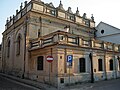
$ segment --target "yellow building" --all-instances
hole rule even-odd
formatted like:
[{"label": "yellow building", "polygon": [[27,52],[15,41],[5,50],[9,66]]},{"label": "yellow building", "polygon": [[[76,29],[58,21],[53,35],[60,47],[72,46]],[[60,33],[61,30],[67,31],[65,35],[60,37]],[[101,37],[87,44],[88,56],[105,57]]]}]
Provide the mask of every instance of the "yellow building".
[{"label": "yellow building", "polygon": [[[95,39],[95,23],[93,15],[90,19],[86,17],[86,13],[83,14],[83,16],[80,16],[78,8],[74,15],[72,11],[70,6],[67,11],[63,9],[63,5],[61,1],[58,7],[54,7],[52,3],[47,4],[39,0],[31,0],[29,3],[25,2],[24,8],[21,3],[20,11],[16,10],[16,15],[13,15],[10,19],[6,21],[6,28],[3,34],[3,49],[2,53],[3,55],[2,59],[3,63],[3,72],[17,76],[27,78],[41,82],[45,83],[49,83],[57,87],[60,86],[71,83],[77,83],[85,81],[91,81],[91,82],[95,81],[108,79],[120,77],[120,60],[119,62],[120,50],[119,45],[107,42],[101,41]],[[53,61],[51,64],[47,60],[48,55],[53,57]],[[73,59],[71,63],[68,63],[69,59]]]}]

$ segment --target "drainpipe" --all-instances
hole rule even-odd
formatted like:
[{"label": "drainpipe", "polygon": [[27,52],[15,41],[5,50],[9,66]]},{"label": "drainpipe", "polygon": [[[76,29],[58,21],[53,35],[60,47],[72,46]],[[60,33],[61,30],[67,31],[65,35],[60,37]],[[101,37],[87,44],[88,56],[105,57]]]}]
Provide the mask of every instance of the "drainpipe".
[{"label": "drainpipe", "polygon": [[26,17],[25,24],[25,28],[24,39],[25,39],[24,42],[24,60],[23,64],[24,62],[23,69],[23,73],[22,78],[25,78],[25,69],[26,57],[26,39],[27,27],[27,15]]},{"label": "drainpipe", "polygon": [[6,61],[6,49],[8,49],[4,47],[6,47],[4,43],[5,39],[3,35],[2,43],[2,47],[1,51],[2,57],[2,72],[5,73],[5,69]]},{"label": "drainpipe", "polygon": [[104,59],[104,70],[105,76],[105,80],[107,80],[107,76],[106,65],[106,52],[105,50]]},{"label": "drainpipe", "polygon": [[[89,55],[89,56],[91,63],[90,62],[91,66],[91,83],[94,83],[94,78],[93,65],[93,55],[92,50]],[[90,37],[90,46],[92,49],[93,46],[92,39]]]},{"label": "drainpipe", "polygon": [[[117,63],[117,69],[119,66],[118,72],[120,69],[120,65],[119,67],[120,63],[119,65],[120,61],[120,57],[118,55],[117,57],[117,61],[118,65]],[[119,75],[118,74],[118,76],[119,76]]]},{"label": "drainpipe", "polygon": [[92,53],[90,53],[89,56],[91,63],[91,83],[94,83],[94,79],[93,66],[93,62]]},{"label": "drainpipe", "polygon": [[115,76],[116,80],[117,78],[117,71],[116,64],[117,66],[116,62],[118,60],[116,60],[117,58],[114,53],[114,64]]},{"label": "drainpipe", "polygon": [[3,54],[4,52],[4,36],[2,39],[1,50],[1,54],[2,66],[2,74],[4,71],[4,64],[3,63],[5,59],[3,60],[5,54]]}]

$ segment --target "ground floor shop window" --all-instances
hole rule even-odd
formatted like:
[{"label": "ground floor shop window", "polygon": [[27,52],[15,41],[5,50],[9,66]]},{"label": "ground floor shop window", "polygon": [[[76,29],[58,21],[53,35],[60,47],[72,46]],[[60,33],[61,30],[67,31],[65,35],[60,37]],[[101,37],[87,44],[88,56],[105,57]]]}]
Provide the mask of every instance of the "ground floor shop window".
[{"label": "ground floor shop window", "polygon": [[39,56],[37,59],[37,70],[43,70],[43,56]]},{"label": "ground floor shop window", "polygon": [[80,58],[79,61],[79,71],[81,72],[85,72],[86,70],[85,71],[86,67],[85,62],[85,58]]}]

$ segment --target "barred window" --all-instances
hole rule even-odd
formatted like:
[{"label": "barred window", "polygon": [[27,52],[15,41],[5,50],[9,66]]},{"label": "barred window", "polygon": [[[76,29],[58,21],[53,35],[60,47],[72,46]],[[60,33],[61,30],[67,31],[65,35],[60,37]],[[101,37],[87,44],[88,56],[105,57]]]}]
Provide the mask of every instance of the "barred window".
[{"label": "barred window", "polygon": [[17,55],[20,55],[20,51],[21,47],[20,49],[21,45],[21,36],[19,35],[17,39]]},{"label": "barred window", "polygon": [[7,57],[11,56],[10,55],[10,40],[8,41],[7,50]]},{"label": "barred window", "polygon": [[85,62],[85,58],[80,58],[79,61],[79,71],[82,72],[86,72],[86,69],[85,71],[86,67]]},{"label": "barred window", "polygon": [[120,69],[120,59],[119,61],[119,71]]},{"label": "barred window", "polygon": [[98,71],[103,71],[103,66],[102,59],[98,59]]},{"label": "barred window", "polygon": [[113,60],[112,59],[109,61],[110,65],[109,63],[110,70],[113,70]]},{"label": "barred window", "polygon": [[43,56],[39,56],[37,60],[37,70],[43,70]]}]

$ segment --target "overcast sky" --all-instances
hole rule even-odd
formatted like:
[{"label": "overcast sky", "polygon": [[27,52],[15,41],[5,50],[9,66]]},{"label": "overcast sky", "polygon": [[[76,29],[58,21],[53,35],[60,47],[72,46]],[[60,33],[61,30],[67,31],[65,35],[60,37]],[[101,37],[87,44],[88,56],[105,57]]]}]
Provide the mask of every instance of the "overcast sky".
[{"label": "overcast sky", "polygon": [[[96,25],[101,21],[102,21],[118,28],[120,28],[120,9],[119,11],[120,7],[120,0],[61,0],[64,8],[66,10],[69,8],[67,7],[71,7],[73,12],[75,13],[78,6],[80,14],[82,17],[83,13],[86,13],[88,18],[92,17],[91,16],[91,14],[93,14],[96,24]],[[1,32],[0,37],[0,44],[2,40],[2,33],[5,29],[4,28],[7,17],[9,17],[13,15],[14,13],[15,15],[16,9],[19,9],[20,4],[26,0],[24,0],[0,0],[0,34]],[[48,3],[52,2],[55,7],[57,7],[59,4],[60,0],[42,0],[43,2]],[[31,1],[29,0],[27,0],[27,1]]]}]

